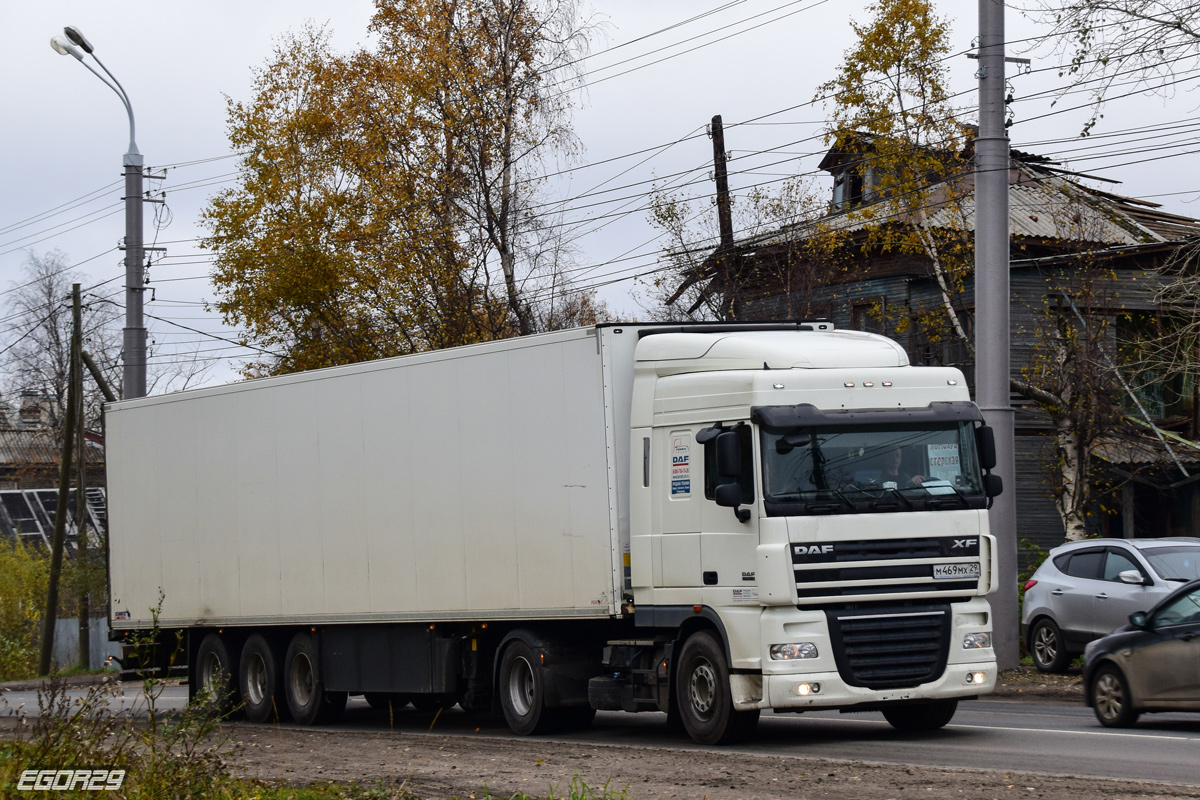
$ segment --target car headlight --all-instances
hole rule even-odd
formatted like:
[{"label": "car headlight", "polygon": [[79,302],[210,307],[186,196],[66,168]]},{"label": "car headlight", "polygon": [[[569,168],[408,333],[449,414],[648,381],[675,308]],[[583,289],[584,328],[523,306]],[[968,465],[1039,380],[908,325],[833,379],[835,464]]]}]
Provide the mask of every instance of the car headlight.
[{"label": "car headlight", "polygon": [[963,649],[977,649],[988,648],[992,647],[991,636],[989,632],[966,633],[963,639]]},{"label": "car headlight", "polygon": [[816,645],[810,641],[801,643],[775,644],[769,648],[770,659],[775,660],[813,659],[818,657],[818,651]]}]

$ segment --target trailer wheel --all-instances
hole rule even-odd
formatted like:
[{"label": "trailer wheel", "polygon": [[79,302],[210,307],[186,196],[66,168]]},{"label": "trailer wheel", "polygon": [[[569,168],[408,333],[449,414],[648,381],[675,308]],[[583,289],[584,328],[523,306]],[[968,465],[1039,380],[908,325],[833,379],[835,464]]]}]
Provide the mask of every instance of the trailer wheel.
[{"label": "trailer wheel", "polygon": [[897,730],[904,732],[918,732],[936,730],[948,724],[956,712],[957,700],[952,699],[919,704],[899,705],[883,709],[884,718]]},{"label": "trailer wheel", "polygon": [[738,711],[733,708],[729,674],[723,649],[712,633],[702,630],[688,638],[682,648],[676,671],[676,696],[680,699],[679,710],[684,728],[695,742],[708,745],[732,743],[746,739],[753,733],[759,719],[759,711]]},{"label": "trailer wheel", "polygon": [[318,672],[319,661],[317,647],[313,637],[307,632],[296,633],[289,645],[285,659],[284,688],[288,707],[295,722],[303,725],[322,724],[336,721],[345,709],[347,692],[327,692]]},{"label": "trailer wheel", "polygon": [[288,709],[281,683],[277,651],[262,634],[252,634],[244,644],[239,666],[239,686],[242,703],[247,717],[250,721],[259,723],[286,718]]},{"label": "trailer wheel", "polygon": [[520,736],[550,732],[556,727],[557,717],[553,710],[544,706],[545,677],[538,659],[528,644],[516,639],[505,650],[501,661],[499,690],[501,704],[506,721],[512,731]]},{"label": "trailer wheel", "polygon": [[220,716],[229,715],[235,707],[234,696],[236,689],[236,679],[226,643],[222,637],[216,633],[209,633],[202,640],[198,649],[196,658],[197,670],[194,699],[196,699],[215,715]]}]

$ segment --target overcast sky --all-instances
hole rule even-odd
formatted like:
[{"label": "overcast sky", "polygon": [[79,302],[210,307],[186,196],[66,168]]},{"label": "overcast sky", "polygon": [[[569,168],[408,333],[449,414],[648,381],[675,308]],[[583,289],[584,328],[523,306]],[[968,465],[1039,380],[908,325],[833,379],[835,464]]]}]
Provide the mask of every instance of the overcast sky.
[{"label": "overcast sky", "polygon": [[[120,176],[128,135],[127,118],[118,98],[80,64],[51,50],[48,39],[69,24],[82,30],[129,93],[137,119],[137,142],[149,169],[169,168],[164,183],[170,224],[157,230],[147,205],[146,241],[168,246],[167,259],[152,268],[148,328],[162,351],[196,347],[216,365],[209,381],[231,380],[237,362],[253,354],[162,320],[232,339],[234,335],[201,305],[210,295],[208,256],[195,246],[198,215],[208,198],[228,184],[236,167],[226,139],[225,97],[248,100],[252,69],[268,58],[275,37],[310,20],[329,25],[335,47],[345,51],[365,42],[372,3],[365,0],[215,0],[172,2],[53,0],[37,4],[5,1],[0,37],[6,113],[0,136],[5,168],[0,203],[0,290],[17,283],[26,254],[59,250],[99,287],[93,291],[123,303],[122,253],[115,248],[124,231]],[[864,20],[864,0],[596,0],[592,8],[608,27],[587,63],[589,84],[574,118],[576,132],[586,149],[578,166],[553,187],[569,208],[620,197],[612,204],[574,210],[574,217],[607,215],[586,228],[596,230],[578,241],[578,283],[597,286],[611,308],[629,319],[638,316],[632,277],[655,269],[657,246],[644,210],[643,185],[588,200],[570,200],[597,185],[624,186],[689,170],[696,191],[710,191],[711,142],[701,134],[712,114],[723,114],[734,194],[756,183],[816,168],[824,109],[810,104],[817,86],[831,78],[852,36],[849,19]],[[1181,91],[1172,98],[1137,96],[1113,102],[1090,141],[1074,140],[1087,113],[1065,110],[1085,100],[1071,95],[1052,107],[1058,60],[1049,50],[1024,54],[1025,41],[1044,33],[1010,7],[1007,20],[1010,55],[1034,57],[1031,75],[1013,75],[1013,146],[1070,160],[1073,169],[1122,181],[1105,189],[1150,198],[1179,213],[1200,216],[1199,137],[1192,122],[1200,96]],[[955,52],[967,52],[977,32],[976,0],[940,0],[940,11],[952,21]],[[976,62],[963,56],[950,60],[952,88],[965,93],[974,90]],[[21,334],[0,322],[0,344]],[[633,41],[715,9],[691,23]]]}]

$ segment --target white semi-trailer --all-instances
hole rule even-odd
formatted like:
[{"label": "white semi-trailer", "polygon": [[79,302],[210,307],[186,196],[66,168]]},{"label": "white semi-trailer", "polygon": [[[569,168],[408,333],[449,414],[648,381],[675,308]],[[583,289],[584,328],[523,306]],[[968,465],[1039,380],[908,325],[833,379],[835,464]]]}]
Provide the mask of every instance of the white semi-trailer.
[{"label": "white semi-trailer", "polygon": [[956,369],[909,366],[904,350],[887,338],[815,322],[780,325],[602,325],[111,404],[107,414],[112,629],[118,639],[185,633],[192,694],[225,676],[252,721],[288,714],[302,724],[332,719],[354,693],[380,704],[500,709],[514,732],[529,734],[587,725],[597,709],[665,712],[700,743],[730,742],[751,733],[761,711],[879,710],[900,730],[929,729],[948,723],[959,699],[991,691],[997,678],[987,594],[996,588],[996,548],[984,510],[999,487],[990,434]]}]

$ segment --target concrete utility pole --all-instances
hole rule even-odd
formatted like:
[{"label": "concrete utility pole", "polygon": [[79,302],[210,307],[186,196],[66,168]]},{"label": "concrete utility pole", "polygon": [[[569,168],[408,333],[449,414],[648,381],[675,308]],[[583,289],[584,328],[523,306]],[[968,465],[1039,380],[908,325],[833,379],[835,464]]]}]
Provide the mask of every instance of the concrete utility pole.
[{"label": "concrete utility pole", "polygon": [[714,175],[716,186],[716,203],[720,235],[720,243],[717,251],[720,255],[724,298],[722,317],[728,318],[731,310],[731,265],[728,252],[733,246],[734,238],[731,214],[731,205],[727,175],[727,159],[723,135],[723,124],[721,115],[714,115],[711,121],[711,134],[713,142],[714,162]]},{"label": "concrete utility pole", "polygon": [[979,0],[979,132],[975,142],[975,301],[976,385],[977,401],[986,422],[994,429],[997,453],[996,474],[1003,480],[1003,492],[994,502],[989,513],[990,530],[997,538],[999,549],[999,590],[991,597],[993,642],[1000,669],[1016,667],[1019,658],[1016,571],[1017,549],[1015,499],[1014,414],[1010,402],[1009,186],[1009,143],[1005,126],[1005,41],[1003,0]]},{"label": "concrete utility pole", "polygon": [[[77,28],[68,26],[64,29],[65,39],[60,35],[52,38],[51,45],[56,52],[74,57],[119,96],[127,111],[129,126],[129,145],[123,159],[125,183],[124,203],[126,212],[125,255],[126,281],[126,325],[123,331],[124,368],[123,373],[123,397],[127,399],[146,396],[146,329],[144,325],[143,302],[145,287],[143,228],[144,159],[136,146],[134,114],[127,94],[119,82],[95,54],[93,46]],[[107,76],[108,80],[84,61],[84,53],[91,55]]]}]

